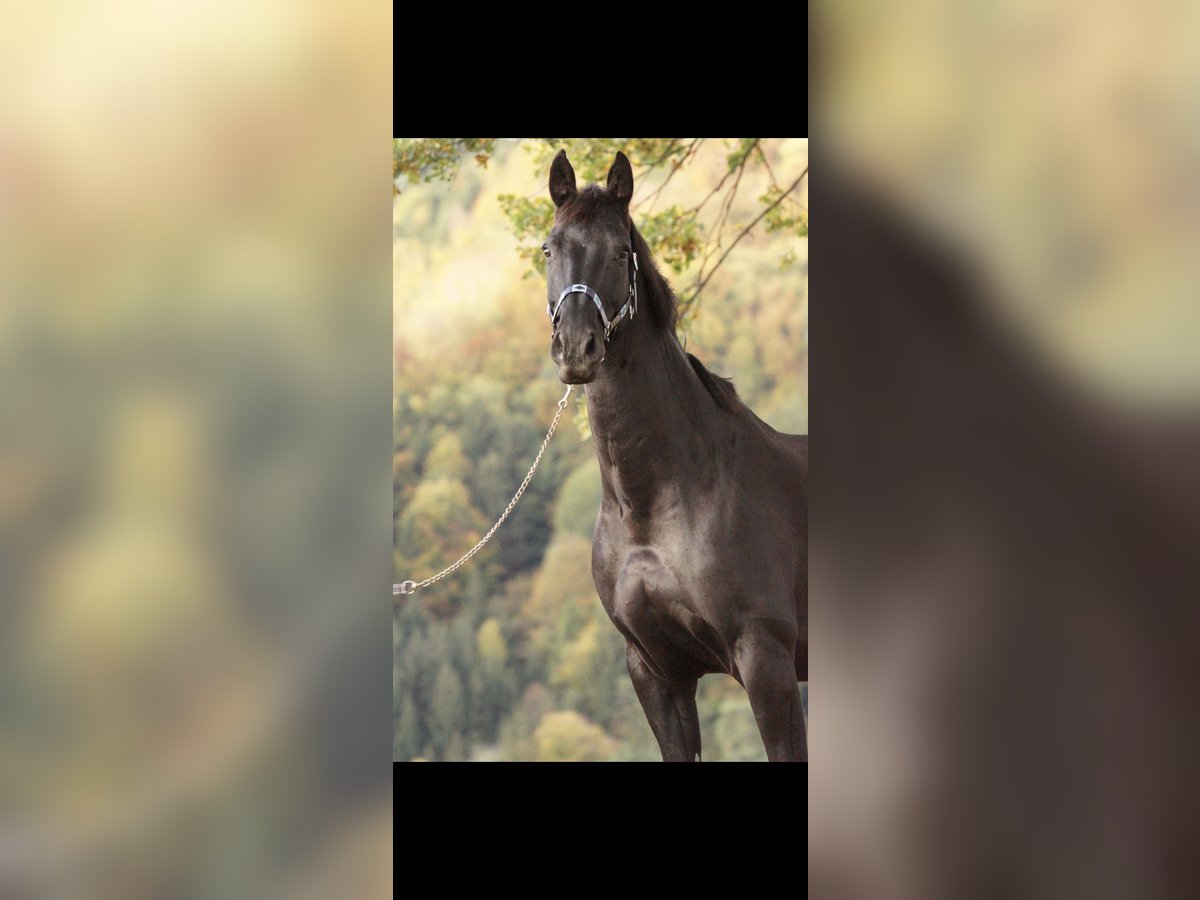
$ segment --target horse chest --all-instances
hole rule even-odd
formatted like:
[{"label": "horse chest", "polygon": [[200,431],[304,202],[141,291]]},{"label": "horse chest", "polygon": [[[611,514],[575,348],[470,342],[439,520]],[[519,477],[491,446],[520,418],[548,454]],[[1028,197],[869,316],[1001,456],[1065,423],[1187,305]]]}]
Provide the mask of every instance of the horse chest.
[{"label": "horse chest", "polygon": [[608,589],[601,591],[605,607],[617,628],[641,649],[644,657],[661,675],[693,677],[704,672],[729,671],[729,638],[720,633],[718,624],[706,614],[706,607],[689,576],[689,560],[684,550],[667,541],[655,546],[631,545],[622,543],[610,556],[608,569],[604,574]]}]

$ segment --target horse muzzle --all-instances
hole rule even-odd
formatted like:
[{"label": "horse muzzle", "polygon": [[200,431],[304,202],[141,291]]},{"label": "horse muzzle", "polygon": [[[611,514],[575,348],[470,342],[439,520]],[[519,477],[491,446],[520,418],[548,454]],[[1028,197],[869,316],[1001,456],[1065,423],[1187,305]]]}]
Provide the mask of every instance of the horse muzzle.
[{"label": "horse muzzle", "polygon": [[603,332],[598,328],[564,322],[555,330],[551,345],[551,357],[557,365],[559,378],[564,384],[584,384],[593,381],[606,352]]}]

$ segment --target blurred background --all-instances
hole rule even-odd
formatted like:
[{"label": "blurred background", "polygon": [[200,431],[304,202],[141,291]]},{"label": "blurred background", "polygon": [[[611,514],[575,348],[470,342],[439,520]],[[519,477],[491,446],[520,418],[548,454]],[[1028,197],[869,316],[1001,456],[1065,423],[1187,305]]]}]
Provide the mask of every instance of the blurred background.
[{"label": "blurred background", "polygon": [[[387,699],[396,696],[396,634],[425,592],[397,612],[383,594],[386,577],[418,577],[395,560],[401,525],[381,486],[390,459],[394,489],[425,478],[395,475],[401,433],[398,331],[420,292],[388,302],[383,149],[392,135],[391,5],[211,2],[191,7],[119,0],[104,4],[10,5],[0,43],[0,896],[43,898],[385,896],[392,890]],[[818,244],[817,460],[814,508],[813,668],[821,684],[811,735],[810,892],[818,897],[1191,897],[1200,878],[1197,779],[1197,453],[1179,431],[1152,454],[1117,445],[1196,418],[1200,222],[1197,9],[1186,4],[935,2],[812,6],[811,128],[826,159],[813,190],[826,232]],[[494,396],[527,407],[496,426],[542,431],[559,393],[544,365],[543,290],[534,276],[514,298],[504,334],[531,334],[523,384],[547,386],[523,401],[508,377]],[[917,240],[929,255],[971,260],[991,296],[992,321],[968,342],[950,308],[922,305],[965,294],[884,252]],[[514,611],[536,595],[531,572],[549,568],[559,493],[590,454],[563,429],[545,466],[561,480],[516,513],[548,521]],[[757,372],[732,361],[732,342],[699,344],[722,271],[771,234],[763,229],[736,246],[699,299],[691,346],[749,394]],[[586,732],[608,754],[620,728],[536,699],[527,708],[533,730],[556,710],[543,738]],[[479,620],[454,639],[481,659],[518,660],[516,638]],[[758,410],[780,427],[807,431],[808,415],[766,386]],[[989,365],[980,350],[1003,329],[1028,359],[1020,367]],[[563,704],[573,676],[543,656],[535,682]],[[502,219],[497,268],[536,245]],[[1052,391],[1033,363],[1074,384],[1071,401],[1038,406]],[[1101,403],[1113,407],[1103,441],[1074,421]],[[530,202],[545,190],[535,164],[506,191]],[[522,455],[503,453],[514,487],[536,443],[518,434]],[[460,753],[504,753],[503,726]],[[493,515],[463,479],[456,508]],[[459,179],[476,177],[481,151],[454,155]],[[686,261],[686,231],[662,245]],[[428,611],[440,630],[469,619]],[[442,691],[472,690],[458,669]],[[1006,517],[1004,543],[985,529]]]},{"label": "blurred background", "polygon": [[0,896],[7,898],[387,897],[391,895],[391,800],[387,726],[390,520],[385,478],[390,453],[386,151],[391,125],[391,4],[293,2],[173,4],[120,0],[103,4],[11,4],[0,32],[0,500]]},{"label": "blurred background", "polygon": [[[680,337],[711,370],[733,379],[743,400],[781,432],[808,433],[807,139],[396,140],[393,215],[395,580],[428,578],[460,557],[487,531],[508,503],[537,452],[563,391],[550,358],[542,245],[554,212],[546,191],[550,158],[561,147],[567,150],[580,182],[604,180],[618,148],[629,154],[636,170],[632,216],[686,306]],[[624,641],[604,613],[591,578],[591,538],[600,499],[600,478],[582,391],[577,391],[533,481],[513,514],[483,551],[454,575],[409,597],[397,597],[393,633],[393,753],[396,760],[661,760],[626,671]],[[727,675],[701,679],[699,705],[705,760],[765,760],[765,755],[744,690]]]},{"label": "blurred background", "polygon": [[1136,7],[1062,0],[1040,5],[999,0],[963,8],[938,0],[887,7],[877,4],[815,5],[813,117],[832,159],[936,236],[941,245],[977,266],[1008,321],[1062,373],[1122,401],[1158,408],[1193,404],[1200,395],[1200,307],[1195,298],[1200,276],[1200,122],[1195,113],[1199,76],[1195,55],[1200,9],[1161,2]]},{"label": "blurred background", "polygon": [[990,2],[818,3],[811,7],[811,131],[819,164],[811,201],[819,212],[813,287],[815,470],[810,512],[811,668],[815,682],[808,807],[810,895],[823,898],[1191,897],[1200,881],[1199,707],[1200,569],[1200,83],[1200,7],[1178,3]]}]

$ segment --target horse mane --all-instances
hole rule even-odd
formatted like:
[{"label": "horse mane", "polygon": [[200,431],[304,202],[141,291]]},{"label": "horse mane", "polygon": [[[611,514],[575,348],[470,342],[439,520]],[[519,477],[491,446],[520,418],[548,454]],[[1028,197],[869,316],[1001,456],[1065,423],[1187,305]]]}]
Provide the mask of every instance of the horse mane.
[{"label": "horse mane", "polygon": [[706,389],[720,407],[730,412],[737,412],[747,408],[738,396],[732,380],[715,374],[706,368],[697,357],[689,352],[685,355]]},{"label": "horse mane", "polygon": [[[639,313],[647,310],[656,326],[675,335],[678,322],[678,306],[676,297],[669,282],[659,270],[648,245],[632,220],[628,217],[632,246],[637,256],[644,289],[640,292],[638,300]],[[556,222],[564,224],[593,218],[603,206],[619,206],[618,202],[607,189],[592,183],[579,191],[556,212]],[[710,371],[692,353],[686,353],[688,361],[706,389],[720,407],[730,412],[736,412],[747,409],[737,394],[733,382]]]},{"label": "horse mane", "polygon": [[[648,308],[654,321],[657,326],[675,333],[678,320],[678,310],[676,298],[669,282],[659,271],[648,246],[636,226],[630,221],[630,232],[634,250],[637,254],[639,266],[643,279],[646,308]],[[643,297],[639,297],[639,308],[643,302]]]},{"label": "horse mane", "polygon": [[[678,308],[676,298],[669,282],[660,272],[644,239],[631,220],[630,225],[632,241],[639,260],[647,297],[639,297],[639,308],[645,300],[656,325],[675,333],[678,320]],[[686,357],[705,388],[719,406],[727,411],[736,413],[747,408],[738,396],[732,380],[712,373],[693,353],[687,352]]]}]

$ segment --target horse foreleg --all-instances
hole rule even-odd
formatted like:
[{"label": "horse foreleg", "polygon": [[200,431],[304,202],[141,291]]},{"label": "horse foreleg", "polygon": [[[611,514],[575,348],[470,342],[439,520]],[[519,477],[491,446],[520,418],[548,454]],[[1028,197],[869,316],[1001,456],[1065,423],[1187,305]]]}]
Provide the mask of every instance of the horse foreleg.
[{"label": "horse foreleg", "polygon": [[734,654],[740,680],[747,691],[757,725],[770,761],[803,761],[807,759],[805,718],[795,669],[794,642],[781,642],[765,636],[753,635],[739,639]]},{"label": "horse foreleg", "polygon": [[665,762],[685,762],[700,761],[701,746],[698,713],[695,700],[697,680],[670,681],[653,672],[634,643],[627,643],[627,662],[631,680],[646,717],[657,740]]}]

